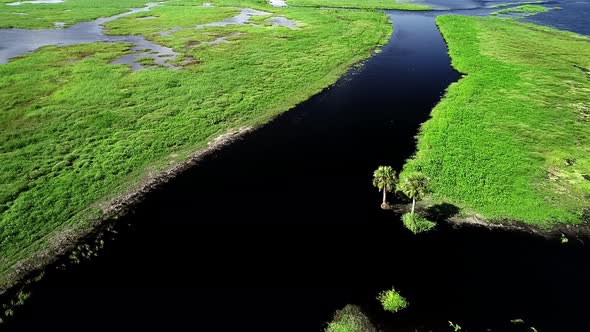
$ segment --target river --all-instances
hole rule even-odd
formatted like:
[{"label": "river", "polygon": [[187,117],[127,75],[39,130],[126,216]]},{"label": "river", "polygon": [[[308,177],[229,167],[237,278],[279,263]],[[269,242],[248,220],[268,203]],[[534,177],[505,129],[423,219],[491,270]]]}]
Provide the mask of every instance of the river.
[{"label": "river", "polygon": [[[448,331],[448,319],[474,331],[502,331],[525,330],[509,320],[520,319],[542,331],[587,331],[585,300],[590,297],[589,250],[581,242],[571,241],[567,246],[525,234],[472,228],[454,229],[442,223],[437,231],[416,237],[404,230],[397,214],[379,209],[381,195],[371,185],[372,170],[384,163],[398,169],[415,150],[415,134],[449,85],[461,76],[451,68],[446,46],[433,21],[437,13],[390,12],[395,34],[379,53],[341,78],[338,83],[201,163],[152,194],[128,216],[118,221],[117,232],[98,257],[64,270],[52,271],[35,287],[31,299],[6,326],[9,331],[49,330],[70,331],[138,330],[257,331],[320,331],[335,311],[348,303],[358,304],[383,331]],[[375,298],[379,291],[395,286],[409,301],[411,307],[395,315],[382,312]],[[576,22],[566,26],[584,30],[586,25]],[[461,13],[481,13],[481,9],[457,11]]]}]

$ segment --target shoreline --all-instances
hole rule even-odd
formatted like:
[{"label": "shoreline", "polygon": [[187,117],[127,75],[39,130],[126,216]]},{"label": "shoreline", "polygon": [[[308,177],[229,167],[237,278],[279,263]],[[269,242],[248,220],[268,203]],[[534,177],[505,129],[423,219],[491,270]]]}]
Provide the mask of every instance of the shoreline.
[{"label": "shoreline", "polygon": [[[303,99],[291,104],[288,108],[269,117],[257,120],[253,124],[231,129],[207,142],[205,147],[196,151],[185,160],[177,163],[161,171],[151,174],[147,171],[142,180],[135,184],[127,191],[113,197],[107,197],[102,201],[94,202],[89,207],[95,206],[101,211],[100,215],[87,217],[86,223],[63,228],[47,236],[47,246],[34,254],[14,264],[9,271],[0,277],[0,298],[4,304],[14,295],[23,290],[31,283],[35,282],[50,267],[65,258],[79,246],[92,238],[98,237],[120,218],[130,211],[135,205],[141,203],[144,197],[167,183],[175,177],[193,167],[198,166],[199,162],[229,145],[242,139],[247,135],[269,124],[281,115],[291,110],[301,103],[331,87],[348,74],[352,69],[378,54],[378,50],[388,44],[392,37],[392,33],[387,36],[387,42],[376,46],[364,56],[352,58],[350,62],[336,68],[323,78],[319,86],[312,87],[311,92]],[[0,323],[2,317],[0,312]]]},{"label": "shoreline", "polygon": [[[540,237],[549,240],[553,240],[560,239],[563,234],[570,239],[575,239],[579,240],[590,239],[590,223],[583,221],[576,225],[556,223],[550,228],[543,228],[516,220],[504,220],[492,221],[478,215],[471,215],[461,216],[457,213],[452,215],[445,215],[441,213],[432,212],[431,208],[439,204],[416,204],[416,211],[428,218],[439,223],[443,222],[455,228],[466,227],[476,227],[485,228],[491,231],[496,230],[525,233],[534,236]],[[391,210],[401,214],[410,212],[411,207],[411,203],[398,203],[392,204]]]},{"label": "shoreline", "polygon": [[[171,180],[177,175],[199,164],[200,161],[234,142],[241,140],[248,134],[269,124],[281,115],[293,109],[310,98],[333,86],[355,68],[379,53],[379,51],[391,41],[393,34],[393,25],[388,16],[387,20],[391,28],[386,35],[381,37],[381,41],[365,52],[355,55],[342,64],[334,68],[318,81],[293,95],[286,101],[280,111],[276,111],[271,115],[264,115],[257,119],[241,126],[230,130],[213,138],[202,148],[193,153],[183,161],[178,162],[155,173],[151,173],[145,170],[142,180],[132,184],[129,189],[113,196],[108,196],[89,205],[102,212],[95,216],[86,211],[85,222],[73,225],[65,225],[61,228],[45,236],[44,240],[46,245],[31,255],[13,264],[6,273],[0,276],[0,298],[9,299],[11,294],[15,294],[22,290],[35,280],[54,264],[65,258],[78,247],[101,234],[134,206],[142,201],[145,196]],[[3,316],[0,312],[0,321]]]},{"label": "shoreline", "polygon": [[253,127],[249,126],[237,128],[220,135],[208,142],[206,147],[192,154],[189,158],[155,174],[149,175],[125,193],[98,205],[102,213],[99,217],[91,218],[86,224],[67,227],[52,234],[48,240],[48,246],[29,257],[17,263],[12,267],[12,271],[7,273],[0,282],[0,297],[8,296],[10,292],[16,292],[43,273],[45,269],[59,261],[90,237],[101,234],[110,224],[126,214],[136,205],[142,202],[145,196],[166,184],[178,175],[199,164],[203,160],[227,146],[242,139],[262,126]]}]

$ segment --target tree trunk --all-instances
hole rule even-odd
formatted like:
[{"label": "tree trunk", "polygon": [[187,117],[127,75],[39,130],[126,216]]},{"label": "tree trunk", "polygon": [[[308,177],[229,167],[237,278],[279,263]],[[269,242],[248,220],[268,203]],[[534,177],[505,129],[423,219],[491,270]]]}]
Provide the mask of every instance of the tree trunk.
[{"label": "tree trunk", "polygon": [[416,201],[414,197],[413,200],[411,214],[414,214],[415,207],[415,203]]},{"label": "tree trunk", "polygon": [[383,191],[383,205],[387,204],[386,199],[386,189],[384,186]]}]

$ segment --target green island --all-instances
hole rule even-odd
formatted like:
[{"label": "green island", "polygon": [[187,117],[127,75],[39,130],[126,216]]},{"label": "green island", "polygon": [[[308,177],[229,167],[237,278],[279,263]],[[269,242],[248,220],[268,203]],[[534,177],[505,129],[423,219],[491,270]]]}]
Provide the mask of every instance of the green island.
[{"label": "green island", "polygon": [[538,1],[519,2],[515,2],[503,3],[495,5],[488,6],[487,8],[495,9],[496,8],[500,8],[511,7],[519,5],[527,5],[542,4],[546,2],[547,1],[541,0],[536,0]]},{"label": "green island", "polygon": [[[375,49],[387,41],[393,31],[388,16],[378,12],[306,8],[274,8],[262,1],[218,0],[209,8],[187,1],[174,1],[145,12],[110,22],[105,29],[111,34],[137,34],[180,53],[174,62],[181,69],[153,68],[132,72],[127,64],[113,65],[111,61],[131,52],[131,45],[123,43],[91,43],[62,47],[48,46],[0,65],[0,150],[1,179],[0,200],[0,285],[5,285],[15,265],[56,243],[56,237],[65,231],[88,228],[89,220],[101,217],[104,204],[133,190],[148,176],[159,173],[186,160],[218,136],[239,129],[259,126],[332,84],[354,64],[369,57]],[[71,0],[71,6],[95,8],[84,15],[75,12],[67,21],[60,12],[47,11],[23,5],[11,9],[52,18],[37,22],[0,20],[4,26],[43,27],[58,17],[69,24],[99,16],[126,11],[115,1],[107,1],[112,7],[100,7],[95,0]],[[194,30],[193,25],[217,21],[234,16],[245,6],[269,13],[251,18],[256,25],[211,26]],[[296,27],[275,26],[266,20],[281,15],[296,23]],[[142,64],[153,65],[151,58],[140,58]],[[180,27],[165,36],[158,33]],[[144,1],[133,1],[138,7]],[[212,42],[224,37],[223,42]]]},{"label": "green island", "polygon": [[439,16],[436,22],[448,44],[453,66],[466,76],[449,87],[445,97],[432,111],[431,118],[421,126],[416,155],[407,162],[400,177],[410,172],[421,171],[429,177],[432,191],[430,203],[445,202],[461,207],[463,216],[481,216],[490,221],[514,220],[544,228],[559,224],[577,224],[588,219],[590,188],[590,45],[587,37],[550,28],[503,19],[456,16]]},{"label": "green island", "polygon": [[293,6],[310,7],[325,7],[348,8],[375,9],[409,10],[417,10],[419,11],[432,9],[427,5],[416,4],[409,2],[400,2],[396,0],[287,0],[288,4]]},{"label": "green island", "polygon": [[502,9],[498,11],[491,14],[491,15],[508,14],[518,14],[526,16],[531,16],[540,13],[546,12],[550,10],[549,8],[539,5],[529,4],[525,4],[527,5],[523,5],[515,7]]},{"label": "green island", "polygon": [[503,9],[497,12],[502,14],[507,13],[536,13],[547,12],[549,9],[546,7],[539,5],[528,4],[526,5],[518,6],[516,7]]}]

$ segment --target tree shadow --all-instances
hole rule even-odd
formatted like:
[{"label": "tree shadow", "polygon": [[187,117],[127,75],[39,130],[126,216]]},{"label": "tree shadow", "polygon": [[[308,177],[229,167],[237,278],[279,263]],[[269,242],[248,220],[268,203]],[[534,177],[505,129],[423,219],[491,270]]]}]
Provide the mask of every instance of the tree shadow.
[{"label": "tree shadow", "polygon": [[438,221],[443,221],[447,220],[458,213],[460,209],[456,206],[452,204],[446,203],[440,203],[442,204],[437,204],[429,207],[426,212],[431,219]]}]

